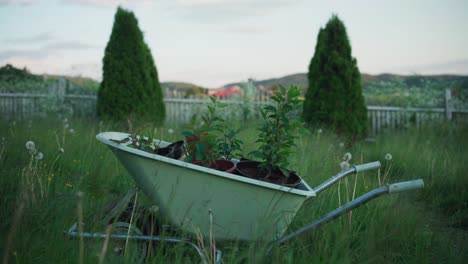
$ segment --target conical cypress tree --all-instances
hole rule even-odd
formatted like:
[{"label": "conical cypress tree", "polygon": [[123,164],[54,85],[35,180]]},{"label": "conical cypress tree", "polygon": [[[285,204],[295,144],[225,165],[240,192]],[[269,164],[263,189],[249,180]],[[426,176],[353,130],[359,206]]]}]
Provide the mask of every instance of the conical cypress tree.
[{"label": "conical cypress tree", "polygon": [[352,140],[366,135],[368,126],[367,119],[367,109],[364,103],[359,70],[357,64],[356,59],[352,57],[351,49],[345,27],[342,21],[334,14],[324,29],[320,29],[318,36],[314,55],[309,66],[308,78],[309,84],[303,108],[304,120],[311,125],[322,126],[326,126],[334,129],[338,134],[350,136]]},{"label": "conical cypress tree", "polygon": [[142,33],[138,26],[138,21],[132,12],[123,9],[119,7],[115,15],[113,29],[108,43],[105,50],[105,54],[103,60],[103,79],[98,92],[97,111],[99,116],[110,118],[117,120],[149,118],[157,122],[164,120],[165,114],[165,108],[161,89],[155,64],[149,48],[144,41]]}]

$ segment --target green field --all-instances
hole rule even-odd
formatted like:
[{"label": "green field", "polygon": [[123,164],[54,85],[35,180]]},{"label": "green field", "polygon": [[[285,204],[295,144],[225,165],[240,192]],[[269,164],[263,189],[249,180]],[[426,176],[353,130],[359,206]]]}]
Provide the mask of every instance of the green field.
[{"label": "green field", "polygon": [[[467,263],[468,190],[467,163],[468,129],[467,125],[441,124],[433,127],[415,128],[379,135],[374,142],[363,142],[350,147],[342,146],[340,139],[326,131],[319,133],[315,131],[299,140],[299,147],[290,165],[313,187],[340,171],[340,163],[345,152],[353,154],[351,162],[356,164],[379,160],[383,165],[379,172],[363,173],[350,177],[305,203],[289,228],[293,230],[347,202],[382,184],[422,178],[425,182],[425,190],[381,197],[333,221],[313,232],[305,234],[284,246],[274,250],[270,260],[263,259],[262,245],[254,243],[225,243],[218,245],[222,250],[225,263],[254,263],[263,261],[277,263]],[[82,257],[84,263],[98,263],[104,241],[99,239],[85,239],[80,247],[80,239],[71,239],[66,233],[69,227],[82,216],[86,230],[104,232],[105,227],[98,224],[108,205],[135,186],[134,182],[107,147],[96,140],[95,135],[101,131],[123,130],[119,126],[88,120],[68,120],[49,118],[45,119],[9,121],[0,118],[0,198],[0,246],[2,258],[10,263],[79,263]],[[189,247],[155,244],[146,259],[148,263],[198,263],[198,256]],[[180,124],[167,124],[158,128],[158,137],[170,142],[182,138]],[[255,149],[255,123],[240,133],[247,147],[244,154]],[[33,141],[37,150],[43,153],[43,159],[36,160],[37,153],[31,156],[25,145],[27,141]],[[137,202],[143,206],[148,203],[142,194]],[[386,153],[392,154],[393,160],[385,160]],[[168,133],[171,128],[176,133]]]}]

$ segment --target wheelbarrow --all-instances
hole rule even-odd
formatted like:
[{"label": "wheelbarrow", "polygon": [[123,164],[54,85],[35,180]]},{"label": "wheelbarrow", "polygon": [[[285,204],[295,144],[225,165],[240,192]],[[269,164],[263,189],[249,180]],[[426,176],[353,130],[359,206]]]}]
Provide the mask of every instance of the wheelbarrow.
[{"label": "wheelbarrow", "polygon": [[[207,240],[214,236],[217,241],[261,241],[269,244],[266,254],[275,246],[286,242],[384,194],[402,192],[421,188],[425,185],[421,179],[382,186],[363,195],[303,227],[286,235],[289,225],[305,201],[314,197],[347,176],[360,172],[378,169],[382,165],[378,161],[354,166],[337,174],[313,189],[303,179],[296,187],[292,188],[224,172],[151,153],[130,147],[128,143],[122,143],[130,134],[116,132],[103,132],[96,136],[98,140],[109,146],[112,151],[134,179],[137,187],[126,194],[105,219],[110,220],[116,212],[126,207],[139,188],[157,208],[158,214],[163,222],[180,231],[188,237],[201,237]],[[124,231],[120,233],[101,233],[79,232],[75,223],[67,233],[74,237],[94,237],[126,240],[151,241],[163,241],[171,243],[184,243],[193,247],[204,261],[206,260],[201,248],[194,242],[185,238],[145,234],[130,224],[120,223],[117,227]],[[169,142],[156,140],[160,147],[169,146]],[[220,262],[221,253],[218,249],[216,257]]]}]

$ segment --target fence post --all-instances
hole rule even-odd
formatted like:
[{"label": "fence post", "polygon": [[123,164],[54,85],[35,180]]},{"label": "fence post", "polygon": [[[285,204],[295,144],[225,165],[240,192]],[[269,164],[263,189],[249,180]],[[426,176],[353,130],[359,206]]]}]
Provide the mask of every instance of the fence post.
[{"label": "fence post", "polygon": [[254,112],[254,101],[257,94],[257,90],[254,83],[253,79],[249,79],[246,83],[241,86],[244,90],[244,94],[242,103],[243,117],[244,121],[252,119],[254,115],[253,110]]},{"label": "fence post", "polygon": [[451,89],[446,89],[445,92],[445,100],[446,116],[447,120],[452,120],[452,115],[451,98]]}]

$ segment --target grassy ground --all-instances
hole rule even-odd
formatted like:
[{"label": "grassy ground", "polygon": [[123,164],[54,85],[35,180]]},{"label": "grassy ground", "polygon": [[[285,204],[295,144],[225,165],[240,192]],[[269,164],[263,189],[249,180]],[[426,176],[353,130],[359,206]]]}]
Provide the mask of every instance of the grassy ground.
[{"label": "grassy ground", "polygon": [[[291,166],[313,187],[340,171],[340,163],[345,152],[353,154],[352,163],[356,164],[378,160],[384,165],[379,172],[363,173],[350,177],[304,204],[289,228],[293,230],[382,184],[422,178],[426,184],[424,190],[379,198],[328,224],[313,232],[305,234],[282,247],[274,250],[269,260],[262,259],[261,248],[265,245],[228,243],[222,245],[224,261],[228,263],[247,263],[264,261],[278,263],[467,263],[467,249],[468,190],[467,163],[468,129],[466,125],[441,124],[437,126],[388,132],[377,137],[374,142],[363,142],[349,148],[340,144],[341,140],[325,131],[300,138],[300,146]],[[101,254],[103,239],[85,239],[82,254],[79,240],[69,238],[66,233],[69,227],[82,216],[86,230],[105,231],[97,224],[109,202],[115,200],[134,186],[134,182],[106,146],[96,141],[95,136],[99,131],[122,130],[117,126],[85,120],[67,120],[50,118],[30,121],[12,121],[0,120],[0,202],[0,255],[10,263],[78,263],[82,257],[84,263],[97,263]],[[189,247],[181,246],[156,245],[147,259],[149,263],[175,263],[198,262],[197,257]],[[158,136],[168,142],[181,138],[179,125],[170,124],[158,129]],[[255,149],[255,129],[247,128],[241,134],[246,146],[245,153]],[[44,157],[39,161],[26,149],[25,142],[33,141],[38,152],[42,152]],[[387,152],[393,156],[392,161],[384,158]],[[176,133],[168,133],[170,127]],[[140,195],[143,205],[146,199]]]}]

